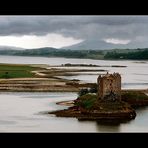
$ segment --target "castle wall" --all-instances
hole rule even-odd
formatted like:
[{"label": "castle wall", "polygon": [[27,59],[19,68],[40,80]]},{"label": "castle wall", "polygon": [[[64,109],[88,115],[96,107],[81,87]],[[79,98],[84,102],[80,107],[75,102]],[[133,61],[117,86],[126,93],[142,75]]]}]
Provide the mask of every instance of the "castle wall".
[{"label": "castle wall", "polygon": [[106,75],[101,77],[100,75],[97,80],[98,84],[98,99],[104,99],[104,97],[111,94],[111,93],[115,95],[117,99],[118,97],[119,101],[121,98],[121,78],[120,74],[116,73],[112,74],[106,74]]}]

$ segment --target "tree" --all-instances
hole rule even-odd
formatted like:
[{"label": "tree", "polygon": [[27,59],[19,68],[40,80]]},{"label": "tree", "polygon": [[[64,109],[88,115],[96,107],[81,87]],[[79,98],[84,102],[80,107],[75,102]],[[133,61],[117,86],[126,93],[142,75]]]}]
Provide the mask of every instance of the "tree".
[{"label": "tree", "polygon": [[8,79],[6,78],[9,78],[9,73],[7,72],[5,72],[4,77],[4,78]]},{"label": "tree", "polygon": [[88,89],[81,89],[78,94],[80,96],[82,96],[88,93],[89,93]]},{"label": "tree", "polygon": [[97,87],[94,87],[90,88],[89,92],[92,93],[97,93]]}]

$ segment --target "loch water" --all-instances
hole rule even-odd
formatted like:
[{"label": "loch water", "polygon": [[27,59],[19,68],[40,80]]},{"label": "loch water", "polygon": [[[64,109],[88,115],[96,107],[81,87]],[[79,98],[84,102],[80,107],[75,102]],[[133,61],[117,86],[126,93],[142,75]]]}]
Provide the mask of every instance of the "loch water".
[{"label": "loch water", "polygon": [[[122,132],[148,132],[148,107],[141,108],[136,110],[137,115],[135,119],[129,122],[116,125],[103,125],[98,123],[94,121],[79,121],[74,118],[66,118],[56,117],[52,115],[45,114],[45,112],[55,110],[67,108],[66,106],[61,106],[56,104],[56,102],[68,100],[73,100],[77,98],[77,93],[72,93],[60,92],[56,93],[50,92],[8,92],[0,92],[0,132],[102,132],[111,132],[115,133]],[[148,89],[148,61],[119,60],[118,61],[112,60],[102,60],[80,59],[56,58],[34,57],[12,56],[0,56],[0,63],[26,64],[39,64],[56,65],[54,66],[68,63],[75,64],[93,64],[102,66],[100,67],[89,67],[91,69],[99,69],[108,70],[110,73],[115,72],[119,72],[122,77],[122,89]],[[67,79],[79,79],[85,82],[96,82],[98,75],[106,72],[91,72],[93,73],[88,72],[83,75],[83,73],[80,75],[65,77]],[[110,67],[113,65],[127,66],[125,67]],[[78,67],[79,68],[88,69],[88,67]],[[69,68],[77,68],[75,67],[66,67]]]}]

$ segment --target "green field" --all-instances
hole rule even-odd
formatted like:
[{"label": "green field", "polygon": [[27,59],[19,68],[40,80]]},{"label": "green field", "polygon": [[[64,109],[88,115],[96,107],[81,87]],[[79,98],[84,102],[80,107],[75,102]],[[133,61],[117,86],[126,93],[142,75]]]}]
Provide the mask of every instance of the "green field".
[{"label": "green field", "polygon": [[0,78],[7,78],[5,79],[12,78],[22,78],[35,77],[35,74],[30,71],[33,71],[38,70],[42,68],[36,67],[32,67],[28,65],[16,64],[0,64]]}]

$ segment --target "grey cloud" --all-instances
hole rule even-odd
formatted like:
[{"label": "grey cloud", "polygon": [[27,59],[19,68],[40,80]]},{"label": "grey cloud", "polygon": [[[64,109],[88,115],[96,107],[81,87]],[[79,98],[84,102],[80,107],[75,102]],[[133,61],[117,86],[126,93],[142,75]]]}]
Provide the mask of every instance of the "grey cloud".
[{"label": "grey cloud", "polygon": [[114,38],[136,40],[137,40],[142,37],[146,39],[148,39],[148,16],[99,16],[95,15],[97,16],[1,16],[0,19],[0,34],[1,36],[12,35],[45,35],[49,33],[57,33],[61,34],[65,36],[84,39],[93,39]]}]

